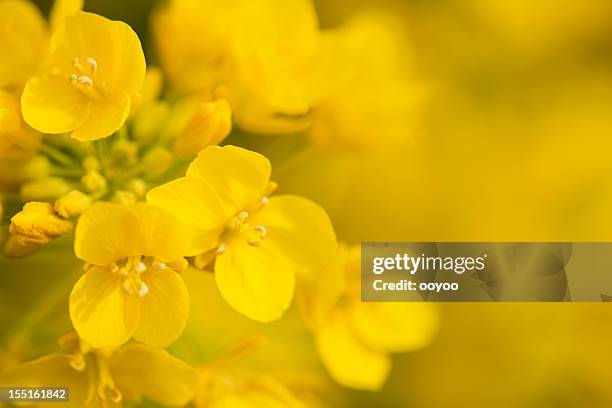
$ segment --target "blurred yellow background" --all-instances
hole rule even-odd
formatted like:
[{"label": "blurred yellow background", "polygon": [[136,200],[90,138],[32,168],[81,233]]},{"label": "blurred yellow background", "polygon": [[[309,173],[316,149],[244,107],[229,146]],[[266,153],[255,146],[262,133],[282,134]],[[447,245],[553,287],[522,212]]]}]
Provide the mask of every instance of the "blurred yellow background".
[{"label": "blurred yellow background", "polygon": [[[368,241],[612,241],[612,3],[608,0],[547,0],[535,3],[524,0],[415,0],[411,1],[317,0],[316,5],[322,27],[335,27],[357,11],[371,8],[388,10],[401,21],[400,28],[407,41],[402,54],[422,101],[409,120],[412,130],[398,146],[353,150],[307,147],[304,153],[289,157],[287,151],[303,147],[289,136],[232,135],[232,141],[270,156],[281,191],[301,193],[327,208],[341,240],[351,243]],[[283,375],[306,389],[317,388],[333,406],[372,407],[612,407],[611,312],[606,304],[440,304],[441,328],[433,343],[421,351],[395,357],[392,375],[379,393],[342,390],[328,382],[311,379],[308,373],[322,373],[311,342],[293,315],[267,326],[244,319],[221,301],[207,275],[186,275],[204,294],[192,300],[206,303],[194,308],[188,332],[171,350],[188,361],[211,358],[229,344],[257,331],[269,334],[272,346],[245,362]],[[44,295],[44,291],[25,296],[24,281],[33,281],[48,262],[61,262],[43,253],[5,268],[0,299],[0,321],[11,321],[18,312],[13,305],[34,308],[28,301]],[[85,2],[85,9],[128,22],[141,36],[149,63],[157,61],[149,36],[148,15],[155,2],[140,0],[125,2],[93,0]],[[35,331],[42,345],[34,353],[49,351],[56,337],[70,328],[60,299],[57,325],[41,320]],[[78,274],[79,262],[64,260],[71,265]],[[40,1],[41,9],[48,10],[51,2]],[[53,318],[53,309],[44,315]]]}]

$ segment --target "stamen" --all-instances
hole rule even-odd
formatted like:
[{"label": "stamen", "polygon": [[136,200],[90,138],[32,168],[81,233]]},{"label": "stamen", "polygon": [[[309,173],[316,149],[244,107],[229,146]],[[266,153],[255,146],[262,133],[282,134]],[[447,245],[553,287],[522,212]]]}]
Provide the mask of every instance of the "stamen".
[{"label": "stamen", "polygon": [[87,57],[86,60],[86,62],[90,65],[92,73],[96,74],[98,68],[97,63],[93,58],[89,57]]},{"label": "stamen", "polygon": [[267,234],[267,230],[264,226],[258,225],[259,226],[255,226],[254,229],[260,232],[260,236],[262,239],[266,238]]},{"label": "stamen", "polygon": [[154,269],[161,271],[165,270],[167,266],[165,262],[163,262],[156,258],[156,259],[153,260],[152,265]]},{"label": "stamen", "polygon": [[225,253],[227,249],[227,247],[225,243],[221,243],[219,247],[218,247],[216,252],[220,255],[221,254]]},{"label": "stamen", "polygon": [[75,83],[77,82],[77,78],[78,78],[76,74],[72,74],[70,77],[70,81],[71,83]]},{"label": "stamen", "polygon": [[141,274],[146,271],[147,267],[146,266],[143,262],[140,262],[136,265],[135,270],[135,271]]},{"label": "stamen", "polygon": [[269,198],[266,196],[264,196],[261,201],[261,202],[263,205],[267,205],[269,202]]},{"label": "stamen", "polygon": [[81,85],[82,84],[89,86],[93,86],[93,80],[89,77],[84,75],[78,77],[78,81]]},{"label": "stamen", "polygon": [[141,281],[140,284],[140,288],[137,294],[140,298],[142,298],[148,294],[149,290],[149,289],[148,285],[144,282]]}]

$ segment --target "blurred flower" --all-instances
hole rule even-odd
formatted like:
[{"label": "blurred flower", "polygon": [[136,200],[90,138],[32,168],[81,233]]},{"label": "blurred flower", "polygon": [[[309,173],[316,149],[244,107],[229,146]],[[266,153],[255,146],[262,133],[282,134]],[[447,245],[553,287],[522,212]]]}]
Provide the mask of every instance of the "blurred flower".
[{"label": "blurred flower", "polygon": [[389,15],[378,12],[362,12],[354,16],[340,28],[322,31],[322,63],[328,64],[326,77],[317,82],[322,96],[312,110],[312,125],[307,134],[313,144],[321,148],[341,150],[352,149],[363,150],[405,143],[415,137],[415,124],[424,95],[424,88],[412,76],[408,61],[410,50],[401,34],[401,22]]},{"label": "blurred flower", "polygon": [[181,127],[181,130],[177,133],[174,145],[174,149],[180,157],[191,159],[195,157],[203,148],[210,146],[217,145],[231,132],[231,109],[227,101],[223,99],[219,99],[205,102],[197,99],[188,99],[180,101],[174,109],[171,118],[174,127]]},{"label": "blurred flower", "polygon": [[26,202],[29,201],[53,201],[70,191],[70,184],[62,178],[58,177],[45,177],[27,182],[21,185],[19,194],[21,199]]},{"label": "blurred flower", "polygon": [[[253,132],[274,133],[289,133],[302,130],[309,124],[305,116],[309,111],[312,97],[309,79],[318,55],[318,22],[312,2],[305,0],[293,0],[280,2],[269,0],[260,0],[247,2],[229,1],[224,2],[185,0],[173,0],[160,7],[153,15],[152,24],[162,64],[173,87],[180,93],[196,93],[209,98],[222,97],[229,101],[238,125]],[[201,38],[208,39],[203,45]]]},{"label": "blurred flower", "polygon": [[301,309],[306,323],[315,335],[316,346],[323,362],[332,377],[339,383],[345,386],[358,389],[377,390],[381,388],[388,375],[391,365],[391,360],[389,354],[416,350],[428,344],[437,330],[438,318],[434,306],[423,302],[390,303],[386,302],[360,302],[360,247],[347,248],[341,245],[334,261],[311,280],[301,282],[298,290]]},{"label": "blurred flower", "polygon": [[0,159],[26,159],[32,157],[40,145],[41,135],[25,124],[22,118],[19,99],[12,94],[0,90]]},{"label": "blurred flower", "polygon": [[81,337],[95,347],[106,347],[120,345],[132,337],[150,346],[163,347],[173,342],[183,331],[189,312],[189,294],[178,272],[186,267],[186,261],[181,257],[189,250],[186,234],[171,215],[157,208],[141,203],[128,206],[97,202],[80,217],[76,230],[75,251],[77,257],[87,262],[84,274],[75,285],[70,296],[70,314],[74,327]]},{"label": "blurred flower", "polygon": [[270,181],[271,165],[266,158],[254,152],[233,146],[205,148],[188,168],[186,177],[175,180],[153,189],[147,194],[147,202],[165,209],[177,215],[190,232],[192,246],[188,255],[196,255],[197,266],[203,267],[214,262],[214,273],[219,290],[226,301],[238,311],[253,319],[265,322],[278,319],[288,307],[292,299],[296,276],[312,272],[326,264],[335,253],[336,241],[332,225],[323,209],[307,199],[290,195],[267,198],[277,185]]},{"label": "blurred flower", "polygon": [[67,17],[54,33],[51,40],[50,61],[49,67],[45,72],[30,79],[26,85],[22,97],[22,108],[25,121],[36,129],[45,133],[60,133],[71,132],[72,137],[79,140],[92,140],[109,136],[121,127],[129,114],[132,96],[138,92],[143,82],[145,73],[145,61],[139,39],[129,26],[124,23],[110,20],[92,13],[78,12]]},{"label": "blurred flower", "polygon": [[40,12],[34,4],[28,1],[18,0],[2,0],[0,4],[0,88],[12,88],[18,90],[39,68],[43,63],[48,44],[48,33],[45,21]]},{"label": "blurred flower", "polygon": [[68,387],[70,392],[69,401],[61,405],[78,408],[121,407],[123,402],[141,403],[143,397],[170,407],[182,407],[193,398],[197,375],[195,370],[185,363],[162,350],[147,347],[140,344],[131,344],[112,349],[92,349],[87,343],[80,341],[73,332],[60,339],[64,352],[50,354],[29,362],[16,365],[0,374],[0,386],[25,387]]}]

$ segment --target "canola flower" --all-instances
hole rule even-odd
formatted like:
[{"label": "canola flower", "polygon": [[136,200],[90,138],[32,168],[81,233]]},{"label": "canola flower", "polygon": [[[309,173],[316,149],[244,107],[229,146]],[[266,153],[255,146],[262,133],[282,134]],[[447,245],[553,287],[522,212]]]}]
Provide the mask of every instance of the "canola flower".
[{"label": "canola flower", "polygon": [[70,132],[72,137],[78,140],[94,140],[109,136],[121,128],[130,113],[134,97],[142,86],[146,69],[144,56],[138,36],[126,23],[113,21],[92,13],[76,12],[65,18],[51,37],[49,66],[26,83],[22,97],[23,116],[28,124],[41,132],[53,134]]},{"label": "canola flower", "polygon": [[438,315],[433,305],[427,303],[413,302],[404,303],[370,302],[365,303],[360,301],[360,247],[348,247],[340,245],[334,261],[318,275],[309,281],[303,281],[299,288],[300,305],[305,322],[314,334],[317,350],[323,363],[332,377],[339,383],[350,388],[370,390],[377,390],[381,388],[391,369],[391,354],[416,350],[427,345],[435,333],[438,325]]},{"label": "canola flower", "polygon": [[226,301],[238,311],[255,320],[266,322],[280,318],[292,300],[296,277],[311,274],[329,262],[336,248],[336,238],[330,220],[323,209],[307,199],[293,195],[270,196],[277,185],[270,180],[271,164],[264,156],[235,146],[205,148],[190,165],[185,176],[153,189],[147,195],[147,202],[175,213],[190,234],[191,247],[187,255],[194,256],[196,264],[203,268],[210,265],[214,272],[218,288]]},{"label": "canola flower", "polygon": [[160,209],[141,203],[127,206],[99,202],[95,204],[80,217],[75,232],[75,255],[86,262],[85,273],[75,285],[70,296],[70,315],[76,331],[86,341],[95,347],[113,347],[124,343],[132,337],[150,346],[165,347],[178,338],[184,329],[189,312],[189,294],[178,272],[187,267],[187,263],[183,256],[188,249],[187,236],[173,216]]}]

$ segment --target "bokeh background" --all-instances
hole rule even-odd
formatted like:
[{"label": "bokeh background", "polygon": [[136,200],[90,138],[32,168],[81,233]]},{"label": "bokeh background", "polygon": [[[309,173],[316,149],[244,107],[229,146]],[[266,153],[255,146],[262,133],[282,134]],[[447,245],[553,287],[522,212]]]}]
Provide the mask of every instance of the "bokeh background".
[{"label": "bokeh background", "polygon": [[[288,153],[299,142],[288,136],[231,135],[232,141],[270,156],[281,191],[300,193],[322,204],[328,211],[342,241],[608,241],[612,240],[612,3],[608,0],[544,0],[536,3],[525,0],[414,0],[410,1],[318,0],[316,6],[322,27],[335,27],[360,10],[375,8],[390,11],[399,21],[409,44],[402,50],[422,103],[407,121],[415,123],[402,148],[374,148],[357,151],[314,148],[287,161]],[[287,318],[269,326],[249,321],[227,307],[214,288],[210,276],[187,272],[186,279],[201,289],[187,333],[170,351],[190,361],[206,361],[233,342],[254,333],[264,333],[272,339],[269,347],[244,361],[255,369],[280,374],[306,393],[314,390],[333,406],[374,407],[607,407],[612,405],[612,311],[607,304],[440,304],[441,328],[434,341],[423,350],[395,357],[392,375],[379,393],[342,390],[326,378],[309,337],[292,310]],[[55,252],[69,251],[70,242],[59,242],[50,250],[11,264],[0,263],[3,275],[0,290],[0,334],[6,351],[34,356],[53,350],[56,338],[70,328],[64,299],[46,283],[69,288],[79,274],[80,262],[55,256]],[[87,0],[84,9],[129,23],[141,37],[149,64],[157,61],[148,23],[155,0],[111,1]],[[51,1],[37,1],[43,11],[50,10]]]}]

